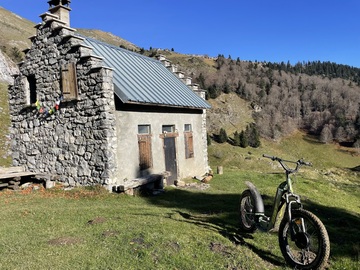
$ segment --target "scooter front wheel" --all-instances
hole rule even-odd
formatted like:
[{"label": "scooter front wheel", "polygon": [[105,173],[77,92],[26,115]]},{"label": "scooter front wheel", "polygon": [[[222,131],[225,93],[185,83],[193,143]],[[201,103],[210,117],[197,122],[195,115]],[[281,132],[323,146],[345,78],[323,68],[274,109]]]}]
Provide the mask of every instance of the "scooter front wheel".
[{"label": "scooter front wheel", "polygon": [[318,217],[306,210],[302,209],[292,210],[292,216],[290,221],[285,218],[281,222],[279,230],[279,243],[281,251],[287,263],[296,269],[322,269],[326,266],[330,251],[330,241],[325,227]]},{"label": "scooter front wheel", "polygon": [[249,233],[253,233],[256,229],[255,218],[255,202],[254,198],[251,193],[250,190],[246,189],[241,195],[239,206],[240,225],[240,229],[245,232]]}]

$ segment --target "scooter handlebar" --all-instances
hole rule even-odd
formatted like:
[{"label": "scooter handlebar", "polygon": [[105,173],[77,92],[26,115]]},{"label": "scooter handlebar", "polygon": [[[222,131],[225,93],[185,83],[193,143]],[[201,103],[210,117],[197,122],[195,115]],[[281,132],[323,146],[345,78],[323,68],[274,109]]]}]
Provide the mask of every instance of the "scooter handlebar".
[{"label": "scooter handlebar", "polygon": [[267,155],[268,154],[263,154],[263,157],[268,158],[274,160],[278,159],[276,158],[278,157]]},{"label": "scooter handlebar", "polygon": [[312,166],[312,163],[310,162],[305,162],[305,161],[301,159],[298,161],[301,165]]},{"label": "scooter handlebar", "polygon": [[263,154],[263,157],[268,158],[274,161],[277,160],[275,161],[283,162],[281,161],[285,162],[296,163],[300,165],[312,166],[312,163],[310,162],[306,162],[302,159],[300,159],[296,162],[294,161],[284,160],[278,157],[265,154]]}]

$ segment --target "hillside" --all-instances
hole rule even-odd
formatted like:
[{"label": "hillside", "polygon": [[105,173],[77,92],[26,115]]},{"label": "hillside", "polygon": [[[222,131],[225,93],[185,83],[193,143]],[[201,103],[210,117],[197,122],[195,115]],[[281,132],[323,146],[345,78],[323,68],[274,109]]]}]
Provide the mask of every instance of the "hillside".
[{"label": "hillside", "polygon": [[[153,57],[159,54],[163,54],[189,76],[203,89],[207,90],[207,97],[209,102],[213,107],[208,113],[208,129],[210,134],[217,134],[220,128],[224,128],[230,136],[236,131],[241,132],[250,122],[255,122],[259,133],[265,138],[277,140],[292,133],[297,130],[303,130],[318,137],[323,143],[337,142],[356,147],[360,146],[360,69],[350,67],[333,63],[299,63],[294,66],[283,63],[251,62],[238,59],[225,58],[221,53],[216,58],[194,55],[186,55],[170,50],[160,50],[153,48],[146,50],[110,33],[99,30],[83,29],[77,29],[79,34],[89,36],[99,40]],[[0,42],[1,50],[16,62],[23,57],[21,50],[30,46],[29,37],[35,33],[34,23],[24,19],[0,7]],[[5,59],[9,67],[13,63]]]},{"label": "hillside", "polygon": [[78,33],[85,36],[99,40],[115,46],[122,47],[132,51],[138,52],[139,48],[135,45],[109,32],[105,32],[100,30],[92,29],[77,29],[77,33]]},{"label": "hillside", "polygon": [[[70,190],[57,183],[53,189],[44,189],[39,185],[33,185],[15,192],[3,190],[0,194],[0,202],[3,206],[0,222],[0,241],[2,248],[2,269],[238,269],[288,269],[278,247],[278,234],[257,232],[251,235],[240,232],[238,224],[238,205],[241,192],[246,188],[244,182],[248,180],[253,182],[264,196],[266,211],[272,204],[277,185],[283,181],[284,174],[278,164],[262,157],[264,153],[292,160],[303,158],[314,166],[304,168],[293,178],[295,191],[300,194],[305,208],[315,213],[325,224],[331,240],[331,255],[328,269],[359,269],[360,217],[359,199],[360,185],[359,159],[360,147],[350,147],[331,142],[349,143],[354,146],[360,135],[360,92],[355,70],[347,74],[347,66],[337,75],[339,68],[336,64],[333,69],[325,69],[326,63],[319,65],[312,75],[290,66],[248,62],[221,56],[215,59],[200,56],[186,55],[168,50],[144,50],[112,34],[98,30],[78,29],[79,33],[150,56],[162,53],[208,92],[208,101],[213,107],[207,111],[208,132],[214,139],[221,128],[225,129],[230,137],[254,123],[263,136],[259,147],[238,147],[231,143],[219,143],[213,140],[208,148],[209,164],[215,173],[217,166],[222,166],[224,174],[215,174],[205,188],[195,179],[181,179],[188,185],[184,187],[167,187],[160,196],[129,196],[109,192],[98,186],[81,187]],[[16,15],[2,10],[0,24],[2,51],[8,55],[3,58],[4,67],[8,67],[22,56],[19,52],[30,45],[28,38],[33,30],[33,23],[24,21]],[[11,143],[8,136],[9,118],[7,95],[7,84],[0,79],[0,166],[10,165],[7,146]],[[29,33],[21,27],[29,27]],[[4,29],[10,27],[15,30]]]},{"label": "hillside", "polygon": [[22,50],[27,48],[32,44],[28,38],[35,35],[36,31],[34,27],[36,24],[19,16],[5,9],[0,6],[0,46],[2,51],[10,54],[11,49],[15,47],[21,51]]}]

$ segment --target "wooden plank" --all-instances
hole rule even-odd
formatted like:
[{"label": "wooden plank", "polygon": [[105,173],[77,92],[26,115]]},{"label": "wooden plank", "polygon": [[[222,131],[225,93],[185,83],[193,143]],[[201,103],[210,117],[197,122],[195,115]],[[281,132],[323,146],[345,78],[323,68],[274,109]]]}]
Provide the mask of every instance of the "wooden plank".
[{"label": "wooden plank", "polygon": [[128,181],[125,182],[124,185],[120,185],[118,188],[120,192],[123,192],[129,189],[139,187],[143,185],[144,185],[158,181],[161,181],[162,179],[161,175],[152,175],[146,178],[138,178]]},{"label": "wooden plank", "polygon": [[23,172],[25,171],[25,167],[21,166],[16,166],[12,167],[6,167],[0,168],[0,174],[4,174],[13,173]]},{"label": "wooden plank", "polygon": [[34,176],[37,174],[33,172],[17,172],[15,173],[10,173],[2,174],[0,175],[0,179],[8,179],[17,177]]},{"label": "wooden plank", "polygon": [[7,183],[0,183],[0,188],[4,187],[8,187],[10,185]]}]

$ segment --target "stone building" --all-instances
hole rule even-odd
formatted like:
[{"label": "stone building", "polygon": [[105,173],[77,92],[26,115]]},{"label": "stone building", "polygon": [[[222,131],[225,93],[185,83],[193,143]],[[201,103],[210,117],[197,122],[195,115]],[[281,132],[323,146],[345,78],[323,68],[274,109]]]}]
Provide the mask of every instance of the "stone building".
[{"label": "stone building", "polygon": [[52,0],[46,13],[40,15],[43,21],[36,26],[36,35],[30,38],[32,42],[31,48],[25,51],[25,60],[19,64],[19,74],[15,76],[14,83],[9,88],[13,166],[22,165],[29,171],[58,175],[62,181],[72,185],[89,185],[100,184],[112,189],[119,187],[124,190],[138,181],[165,174],[168,185],[182,178],[208,173],[206,130],[206,109],[210,107],[204,99],[204,93],[181,73],[175,73],[177,68],[163,57],[157,60],[77,34],[75,29],[70,27],[70,0]]}]

